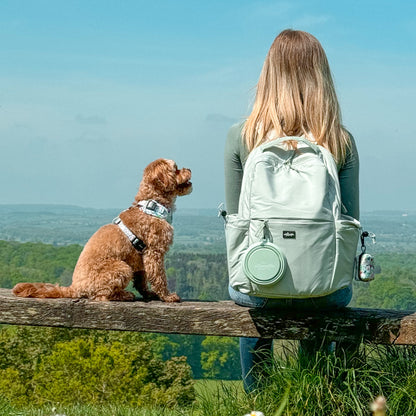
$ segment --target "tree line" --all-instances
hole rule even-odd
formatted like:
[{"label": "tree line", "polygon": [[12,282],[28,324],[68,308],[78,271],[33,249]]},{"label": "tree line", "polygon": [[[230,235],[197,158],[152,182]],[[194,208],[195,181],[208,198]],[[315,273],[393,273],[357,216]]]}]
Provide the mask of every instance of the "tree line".
[{"label": "tree line", "polygon": [[[56,246],[34,242],[23,243],[4,241],[0,241],[0,287],[11,288],[18,282],[46,282],[57,283],[65,286],[71,283],[72,273],[79,255],[82,249],[81,245]],[[399,309],[416,309],[416,253],[384,252],[376,254],[376,263],[381,266],[381,274],[376,275],[376,279],[371,283],[354,282],[354,295],[352,305],[362,307]],[[228,299],[228,273],[225,253],[202,253],[182,252],[174,250],[168,254],[165,264],[170,289],[176,291],[184,299],[215,300],[223,300]]]}]

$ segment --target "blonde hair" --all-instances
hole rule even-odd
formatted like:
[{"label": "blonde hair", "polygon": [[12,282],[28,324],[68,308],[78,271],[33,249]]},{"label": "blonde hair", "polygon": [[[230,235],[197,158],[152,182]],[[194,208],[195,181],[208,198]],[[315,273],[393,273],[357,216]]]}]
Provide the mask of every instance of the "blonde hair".
[{"label": "blonde hair", "polygon": [[280,33],[275,39],[268,53],[258,82],[256,96],[252,111],[243,127],[243,136],[249,152],[268,139],[267,135],[273,132],[275,137],[304,135],[312,140],[311,134],[316,142],[329,150],[339,164],[345,160],[348,148],[351,144],[349,134],[341,124],[341,114],[326,54],[318,40],[309,33],[287,29]]}]

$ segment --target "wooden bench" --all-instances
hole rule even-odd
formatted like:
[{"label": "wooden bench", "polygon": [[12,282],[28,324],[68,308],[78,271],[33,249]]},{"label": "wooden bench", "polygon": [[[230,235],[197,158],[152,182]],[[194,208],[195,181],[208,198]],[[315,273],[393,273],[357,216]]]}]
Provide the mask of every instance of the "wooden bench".
[{"label": "wooden bench", "polygon": [[329,340],[356,339],[382,344],[416,345],[416,311],[401,311],[349,308],[345,310],[315,314],[278,311],[264,311],[241,307],[230,301],[211,302],[187,301],[177,304],[168,304],[157,301],[147,302],[140,301],[130,302],[96,302],[83,299],[35,299],[15,297],[10,290],[0,288],[0,323],[5,324],[128,331],[210,335],[238,337],[259,337],[281,339],[310,339],[318,335],[325,335]]}]

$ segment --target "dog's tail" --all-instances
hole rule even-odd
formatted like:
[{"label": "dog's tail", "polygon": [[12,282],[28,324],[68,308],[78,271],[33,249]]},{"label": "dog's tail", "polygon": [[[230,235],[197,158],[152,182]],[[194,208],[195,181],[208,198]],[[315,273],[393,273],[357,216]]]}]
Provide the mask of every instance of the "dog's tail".
[{"label": "dog's tail", "polygon": [[14,295],[21,297],[42,298],[72,298],[72,291],[71,287],[62,287],[58,285],[54,285],[49,283],[19,283],[14,286],[13,291]]}]

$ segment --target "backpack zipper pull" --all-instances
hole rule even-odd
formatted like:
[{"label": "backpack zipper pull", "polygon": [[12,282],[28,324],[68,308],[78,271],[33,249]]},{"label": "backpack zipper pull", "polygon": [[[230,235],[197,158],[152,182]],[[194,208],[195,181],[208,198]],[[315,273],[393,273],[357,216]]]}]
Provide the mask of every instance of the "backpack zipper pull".
[{"label": "backpack zipper pull", "polygon": [[272,236],[269,227],[268,220],[265,220],[263,226],[263,242],[265,243],[269,241],[272,241]]}]

